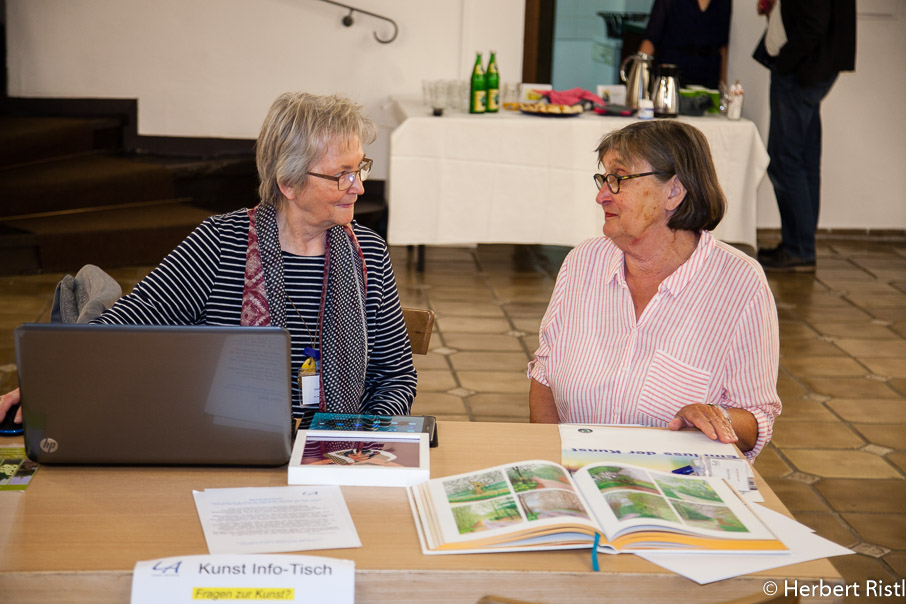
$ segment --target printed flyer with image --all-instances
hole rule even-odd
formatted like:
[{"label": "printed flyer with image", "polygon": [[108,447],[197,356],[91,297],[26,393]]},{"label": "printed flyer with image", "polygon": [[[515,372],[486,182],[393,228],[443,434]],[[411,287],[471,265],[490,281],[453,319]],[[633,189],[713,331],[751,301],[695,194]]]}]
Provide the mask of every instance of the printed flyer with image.
[{"label": "printed flyer with image", "polygon": [[40,466],[35,462],[27,458],[24,447],[0,447],[0,491],[25,491]]}]

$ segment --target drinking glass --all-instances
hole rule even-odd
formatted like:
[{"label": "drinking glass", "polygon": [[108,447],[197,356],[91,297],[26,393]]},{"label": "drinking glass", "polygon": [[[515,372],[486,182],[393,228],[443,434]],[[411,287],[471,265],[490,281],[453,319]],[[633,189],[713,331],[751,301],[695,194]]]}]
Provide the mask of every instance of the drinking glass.
[{"label": "drinking glass", "polygon": [[521,83],[504,83],[501,88],[502,90],[502,104],[504,109],[514,111],[518,109],[518,104],[521,97]]},{"label": "drinking glass", "polygon": [[445,107],[446,101],[446,91],[444,81],[440,80],[432,80],[427,82],[427,105],[429,109],[435,110],[441,110]]}]

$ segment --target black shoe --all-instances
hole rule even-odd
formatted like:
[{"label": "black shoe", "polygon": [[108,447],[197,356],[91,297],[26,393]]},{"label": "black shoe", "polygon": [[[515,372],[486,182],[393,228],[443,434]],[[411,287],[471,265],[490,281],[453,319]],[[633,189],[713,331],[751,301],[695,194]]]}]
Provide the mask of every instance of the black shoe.
[{"label": "black shoe", "polygon": [[785,250],[781,249],[770,255],[759,253],[759,260],[765,271],[788,272],[814,272],[816,269],[816,260],[808,260],[800,257],[794,256]]},{"label": "black shoe", "polygon": [[783,245],[782,243],[772,248],[759,248],[757,252],[757,258],[760,262],[769,261],[778,257],[783,253]]}]

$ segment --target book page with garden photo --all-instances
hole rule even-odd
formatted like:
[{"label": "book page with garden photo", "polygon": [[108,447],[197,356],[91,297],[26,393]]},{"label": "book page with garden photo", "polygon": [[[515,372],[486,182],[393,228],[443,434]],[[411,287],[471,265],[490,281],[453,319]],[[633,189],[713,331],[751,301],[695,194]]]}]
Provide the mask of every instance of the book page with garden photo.
[{"label": "book page with garden photo", "polygon": [[559,549],[592,548],[596,534],[600,537],[599,551],[610,553],[659,550],[689,552],[781,552],[786,549],[735,491],[718,478],[669,474],[626,464],[602,463],[582,467],[572,478],[563,466],[549,461],[533,460],[432,480],[408,489],[424,553],[479,553]]}]

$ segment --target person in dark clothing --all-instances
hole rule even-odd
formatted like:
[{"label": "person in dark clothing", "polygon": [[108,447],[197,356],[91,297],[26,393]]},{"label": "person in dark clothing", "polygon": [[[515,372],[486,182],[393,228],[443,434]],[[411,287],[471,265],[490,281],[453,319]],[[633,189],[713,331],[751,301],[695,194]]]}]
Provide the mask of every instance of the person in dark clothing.
[{"label": "person in dark clothing", "polygon": [[681,86],[699,85],[714,89],[727,82],[727,52],[731,14],[731,0],[655,0],[652,7],[646,32],[639,51],[654,56],[660,64],[673,64],[679,66]]},{"label": "person in dark clothing", "polygon": [[774,187],[781,218],[782,241],[777,247],[758,250],[758,259],[766,270],[785,271],[814,271],[816,264],[815,240],[820,206],[820,175],[822,140],[820,105],[841,72],[855,70],[856,23],[855,0],[759,0],[758,11],[769,16],[769,28],[752,56],[771,70],[769,135],[767,148],[770,158],[768,174]]}]

